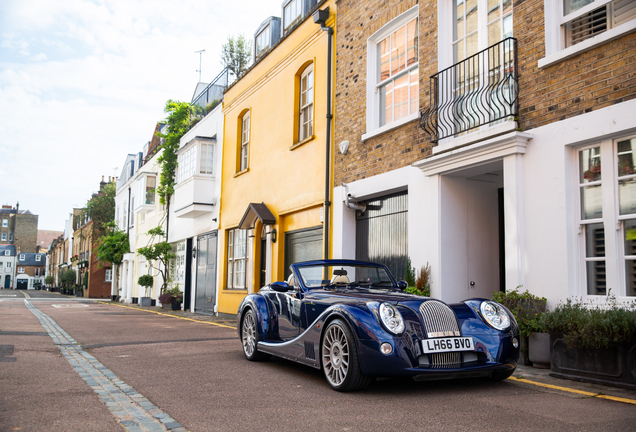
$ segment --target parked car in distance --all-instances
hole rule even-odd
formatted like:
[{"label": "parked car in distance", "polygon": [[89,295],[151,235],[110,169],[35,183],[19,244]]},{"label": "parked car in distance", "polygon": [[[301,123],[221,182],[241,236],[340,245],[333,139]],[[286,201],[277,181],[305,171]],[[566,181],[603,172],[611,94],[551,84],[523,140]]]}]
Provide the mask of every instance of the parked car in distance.
[{"label": "parked car in distance", "polygon": [[396,282],[386,266],[354,260],[320,260],[292,264],[288,282],[275,282],[244,298],[239,307],[237,326],[245,357],[251,361],[262,360],[272,355],[298,362],[322,370],[330,386],[336,391],[352,391],[364,388],[374,377],[409,376],[417,380],[477,377],[498,381],[509,377],[515,370],[519,356],[519,335],[517,325],[511,313],[502,305],[487,299],[468,299],[456,304],[447,304],[436,299],[403,293],[406,283]]}]

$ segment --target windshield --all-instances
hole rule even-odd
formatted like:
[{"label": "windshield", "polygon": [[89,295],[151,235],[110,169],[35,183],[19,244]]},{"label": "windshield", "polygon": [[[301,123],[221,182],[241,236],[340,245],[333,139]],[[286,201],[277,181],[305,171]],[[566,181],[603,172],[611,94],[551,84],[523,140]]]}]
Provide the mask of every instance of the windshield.
[{"label": "windshield", "polygon": [[[390,288],[395,287],[393,280],[384,267],[367,265],[368,266],[358,265],[350,266],[334,265],[328,265],[315,265],[298,267],[298,271],[303,281],[304,285],[308,288],[347,286],[367,286]],[[324,271],[326,267],[331,279],[323,279]]]}]

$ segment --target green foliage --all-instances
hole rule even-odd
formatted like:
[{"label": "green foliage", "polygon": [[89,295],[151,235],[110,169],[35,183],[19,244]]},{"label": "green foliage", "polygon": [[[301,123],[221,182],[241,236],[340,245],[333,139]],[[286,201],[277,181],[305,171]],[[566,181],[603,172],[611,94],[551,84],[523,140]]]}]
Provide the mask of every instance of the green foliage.
[{"label": "green foliage", "polygon": [[73,285],[76,281],[76,271],[73,269],[67,269],[62,273],[61,278],[62,283],[66,286]]},{"label": "green foliage", "polygon": [[122,263],[124,254],[130,252],[129,242],[129,238],[127,233],[118,229],[114,221],[104,225],[105,235],[100,240],[100,244],[97,250],[97,258],[100,263],[110,263],[118,265]]},{"label": "green foliage", "polygon": [[617,302],[614,295],[608,295],[606,304],[587,307],[578,301],[567,300],[566,304],[560,304],[552,311],[542,315],[540,325],[549,333],[562,334],[567,347],[584,349],[589,347],[600,348],[636,340],[636,302],[628,303],[622,305]]},{"label": "green foliage", "polygon": [[165,120],[167,127],[167,134],[157,133],[164,141],[161,154],[157,160],[161,165],[160,182],[157,191],[162,205],[169,205],[170,197],[174,194],[175,176],[177,165],[177,151],[180,145],[180,138],[190,129],[190,120],[192,113],[192,106],[188,103],[168,100],[163,111],[169,115]]},{"label": "green foliage", "polygon": [[108,230],[107,225],[114,221],[115,213],[115,203],[116,185],[114,181],[106,184],[101,191],[87,202],[86,208],[86,212],[93,222],[93,231],[98,236],[103,236]]},{"label": "green foliage", "polygon": [[431,268],[429,263],[427,263],[426,266],[422,266],[418,275],[416,279],[415,285],[417,289],[423,292],[428,292],[430,295],[430,284]]},{"label": "green foliage", "polygon": [[[167,286],[170,281],[169,276],[170,263],[176,256],[171,245],[165,241],[150,244],[150,245],[137,250],[138,254],[145,257],[148,261],[150,266],[158,271],[161,275],[163,280],[160,293],[165,293],[167,289]],[[149,230],[148,234],[152,236],[151,243],[153,242],[155,237],[165,237],[166,235],[161,227],[156,227]],[[158,262],[162,264],[161,266],[153,264],[153,262]]]},{"label": "green foliage", "polygon": [[406,293],[429,297],[430,295],[430,289],[425,290],[421,290],[416,287],[410,287],[412,286],[408,287],[404,290]]},{"label": "green foliage", "polygon": [[53,285],[55,282],[55,280],[53,276],[49,275],[45,277],[44,282],[47,285]]},{"label": "green foliage", "polygon": [[140,286],[148,288],[153,286],[154,282],[154,277],[148,274],[144,275],[143,275],[138,278],[138,283]]},{"label": "green foliage", "polygon": [[88,286],[89,274],[87,270],[84,274],[83,279],[83,286],[86,287]]},{"label": "green foliage", "polygon": [[414,287],[415,285],[416,278],[415,273],[415,269],[416,268],[412,267],[412,263],[410,257],[408,257],[406,262],[406,266],[404,274],[405,274],[405,283],[406,281],[408,287]]},{"label": "green foliage", "polygon": [[183,298],[183,294],[176,285],[174,287],[159,296],[159,301],[164,305],[170,304],[174,301],[182,304]]},{"label": "green foliage", "polygon": [[221,61],[235,77],[240,78],[247,69],[252,57],[252,46],[251,39],[246,39],[241,33],[237,36],[228,36],[228,39],[226,43],[222,45]]},{"label": "green foliage", "polygon": [[502,292],[495,292],[492,297],[493,300],[505,306],[514,316],[519,328],[520,336],[524,338],[528,337],[530,333],[542,331],[539,321],[540,317],[546,310],[547,298],[535,296],[526,290],[523,294],[516,289],[512,291]]}]

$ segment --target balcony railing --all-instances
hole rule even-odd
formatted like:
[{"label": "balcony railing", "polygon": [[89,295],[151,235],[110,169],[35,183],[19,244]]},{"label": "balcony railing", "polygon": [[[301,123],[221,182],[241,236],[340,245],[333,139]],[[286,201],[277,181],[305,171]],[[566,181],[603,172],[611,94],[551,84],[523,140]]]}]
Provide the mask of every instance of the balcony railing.
[{"label": "balcony railing", "polygon": [[430,106],[421,116],[420,125],[431,137],[431,141],[435,143],[445,138],[458,136],[464,133],[475,131],[481,126],[516,118],[518,114],[517,47],[517,39],[508,38],[430,77]]},{"label": "balcony railing", "polygon": [[210,110],[208,107],[215,101],[221,101],[223,98],[223,94],[229,83],[229,71],[226,67],[206,88],[193,98],[191,103],[195,111],[195,115],[201,115],[205,116]]}]

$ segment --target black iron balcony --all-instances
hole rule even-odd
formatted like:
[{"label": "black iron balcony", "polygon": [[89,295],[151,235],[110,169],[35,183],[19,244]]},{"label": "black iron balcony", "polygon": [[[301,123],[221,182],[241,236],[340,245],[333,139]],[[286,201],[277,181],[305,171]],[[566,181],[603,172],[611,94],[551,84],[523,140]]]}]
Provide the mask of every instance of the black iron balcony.
[{"label": "black iron balcony", "polygon": [[430,77],[430,106],[421,116],[420,125],[431,137],[431,141],[435,143],[445,138],[458,136],[464,133],[476,130],[481,126],[516,118],[518,114],[517,47],[517,39],[508,38]]}]

